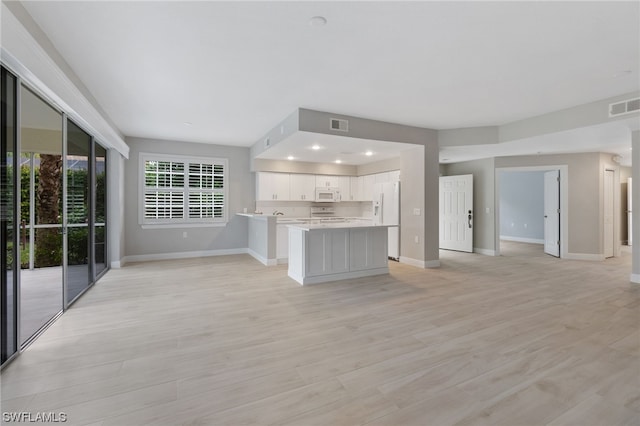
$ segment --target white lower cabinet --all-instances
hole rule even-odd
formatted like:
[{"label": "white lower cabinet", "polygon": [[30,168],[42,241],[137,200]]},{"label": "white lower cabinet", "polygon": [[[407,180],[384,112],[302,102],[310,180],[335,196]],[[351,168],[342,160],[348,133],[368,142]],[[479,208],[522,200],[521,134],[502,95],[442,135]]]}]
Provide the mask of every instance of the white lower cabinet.
[{"label": "white lower cabinet", "polygon": [[383,268],[387,266],[388,260],[388,251],[387,246],[388,242],[388,238],[386,229],[374,228],[352,228],[350,234],[350,261],[349,270],[354,271],[365,270],[373,268]]},{"label": "white lower cabinet", "polygon": [[302,285],[382,274],[388,274],[387,226],[358,226],[330,228],[316,228],[306,225],[299,226],[289,226],[289,236],[288,275]]},{"label": "white lower cabinet", "polygon": [[306,247],[307,255],[305,261],[306,276],[313,276],[340,273],[349,271],[349,263],[348,259],[349,247],[349,229],[333,229],[320,232],[309,232],[306,241]]}]

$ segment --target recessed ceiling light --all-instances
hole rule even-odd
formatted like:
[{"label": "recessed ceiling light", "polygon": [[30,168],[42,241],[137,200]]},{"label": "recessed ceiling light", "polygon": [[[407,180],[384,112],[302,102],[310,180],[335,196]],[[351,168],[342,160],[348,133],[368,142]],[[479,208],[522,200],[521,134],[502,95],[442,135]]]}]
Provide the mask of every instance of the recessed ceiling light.
[{"label": "recessed ceiling light", "polygon": [[326,25],[327,21],[328,20],[324,17],[322,16],[313,16],[309,21],[310,25],[313,26],[322,26]]},{"label": "recessed ceiling light", "polygon": [[316,144],[314,144],[311,148],[314,150],[319,150],[320,148],[320,146]]},{"label": "recessed ceiling light", "polygon": [[366,151],[365,154],[367,156],[372,156],[373,154],[373,152],[371,151]]},{"label": "recessed ceiling light", "polygon": [[335,161],[335,163],[340,164],[342,161],[338,159],[338,160]]},{"label": "recessed ceiling light", "polygon": [[188,123],[187,121],[182,123],[186,126],[192,126],[193,123],[189,122]]},{"label": "recessed ceiling light", "polygon": [[294,160],[294,157],[291,155],[290,155],[286,158],[289,160]]}]

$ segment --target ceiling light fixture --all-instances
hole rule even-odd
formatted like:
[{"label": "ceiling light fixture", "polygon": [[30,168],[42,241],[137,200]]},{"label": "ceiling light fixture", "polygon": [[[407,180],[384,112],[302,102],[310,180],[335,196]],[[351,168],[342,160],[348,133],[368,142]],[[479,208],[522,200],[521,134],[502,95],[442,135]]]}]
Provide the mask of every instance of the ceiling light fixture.
[{"label": "ceiling light fixture", "polygon": [[309,22],[311,26],[322,26],[326,25],[327,21],[327,20],[325,17],[321,16],[315,16],[311,18],[310,18]]},{"label": "ceiling light fixture", "polygon": [[343,162],[339,159],[334,162],[337,164],[339,164]]},{"label": "ceiling light fixture", "polygon": [[320,146],[316,144],[314,144],[311,148],[314,150],[319,150],[320,148]]},{"label": "ceiling light fixture", "polygon": [[372,156],[373,154],[373,152],[371,151],[366,151],[365,154],[367,156]]},{"label": "ceiling light fixture", "polygon": [[294,157],[291,155],[290,155],[286,158],[289,160],[294,160]]}]

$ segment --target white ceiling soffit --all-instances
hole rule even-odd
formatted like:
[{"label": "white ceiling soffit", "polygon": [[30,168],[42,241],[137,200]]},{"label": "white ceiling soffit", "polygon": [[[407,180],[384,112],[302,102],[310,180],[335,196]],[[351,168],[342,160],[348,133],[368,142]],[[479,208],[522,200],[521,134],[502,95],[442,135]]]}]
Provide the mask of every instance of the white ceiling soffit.
[{"label": "white ceiling soffit", "polygon": [[302,131],[298,131],[289,137],[272,146],[255,158],[278,160],[285,160],[290,159],[296,161],[319,163],[335,163],[338,159],[341,164],[354,165],[360,165],[399,157],[401,151],[415,147],[417,145],[356,138],[345,136],[332,135]]},{"label": "white ceiling soffit", "polygon": [[[23,2],[24,6],[122,132],[126,135],[229,145],[250,146],[290,112],[298,107],[434,129],[443,129],[499,125],[639,90],[640,34],[639,2],[172,2],[77,2]],[[326,26],[310,25],[311,17],[325,16]]]},{"label": "white ceiling soffit", "polygon": [[449,147],[440,147],[440,163],[452,163],[492,157],[527,155],[542,155],[583,152],[604,152],[620,156],[620,163],[627,166],[631,166],[631,131],[626,123],[620,122],[582,128],[513,141],[493,144]]}]

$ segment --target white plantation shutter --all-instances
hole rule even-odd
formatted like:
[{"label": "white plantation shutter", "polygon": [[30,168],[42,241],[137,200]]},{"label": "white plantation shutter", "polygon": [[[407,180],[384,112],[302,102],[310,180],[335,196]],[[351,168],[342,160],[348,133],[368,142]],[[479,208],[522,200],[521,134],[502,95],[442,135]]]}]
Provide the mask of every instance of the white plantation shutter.
[{"label": "white plantation shutter", "polygon": [[226,206],[227,194],[227,159],[197,158],[198,159],[176,156],[167,157],[161,155],[141,154],[141,164],[143,188],[143,193],[141,211],[141,224],[213,223],[227,221],[227,210]]}]

